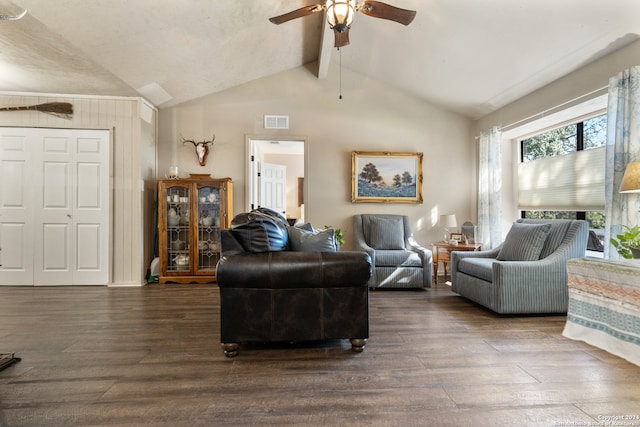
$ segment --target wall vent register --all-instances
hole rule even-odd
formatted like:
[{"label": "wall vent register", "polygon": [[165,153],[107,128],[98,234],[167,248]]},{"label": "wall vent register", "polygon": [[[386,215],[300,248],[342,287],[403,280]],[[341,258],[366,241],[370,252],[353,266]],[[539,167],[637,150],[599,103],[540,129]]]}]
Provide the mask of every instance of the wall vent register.
[{"label": "wall vent register", "polygon": [[264,125],[265,129],[289,129],[289,116],[277,115],[264,115]]}]

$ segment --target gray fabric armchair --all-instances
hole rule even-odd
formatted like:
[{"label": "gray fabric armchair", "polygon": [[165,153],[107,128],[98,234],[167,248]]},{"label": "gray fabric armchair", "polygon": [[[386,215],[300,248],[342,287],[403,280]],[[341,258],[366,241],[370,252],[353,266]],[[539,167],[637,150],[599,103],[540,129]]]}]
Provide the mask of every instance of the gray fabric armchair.
[{"label": "gray fabric armchair", "polygon": [[373,273],[369,283],[369,288],[430,288],[432,283],[432,252],[418,244],[412,233],[408,216],[398,215],[372,214],[362,214],[353,216],[354,242],[354,250],[368,253],[372,261]]},{"label": "gray fabric armchair", "polygon": [[451,279],[453,291],[500,314],[555,313],[566,313],[568,306],[568,280],[566,268],[567,259],[585,257],[589,230],[588,222],[579,220],[544,220],[520,219],[515,222],[504,241],[499,247],[491,250],[476,252],[451,252]]}]

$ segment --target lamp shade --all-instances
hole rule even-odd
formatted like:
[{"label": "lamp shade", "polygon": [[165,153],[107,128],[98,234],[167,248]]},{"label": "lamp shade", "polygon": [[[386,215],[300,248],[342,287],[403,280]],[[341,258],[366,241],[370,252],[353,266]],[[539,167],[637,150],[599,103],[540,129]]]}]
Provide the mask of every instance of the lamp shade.
[{"label": "lamp shade", "polygon": [[453,228],[457,227],[457,222],[455,214],[442,214],[444,215],[440,215],[438,223],[439,226],[447,228]]},{"label": "lamp shade", "polygon": [[632,162],[627,165],[624,173],[619,191],[621,193],[635,193],[640,192],[640,162]]}]

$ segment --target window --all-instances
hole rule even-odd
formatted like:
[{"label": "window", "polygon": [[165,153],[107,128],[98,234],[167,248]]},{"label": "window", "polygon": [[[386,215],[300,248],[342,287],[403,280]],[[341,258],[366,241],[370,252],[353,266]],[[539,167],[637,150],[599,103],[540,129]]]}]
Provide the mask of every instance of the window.
[{"label": "window", "polygon": [[598,240],[590,239],[589,250],[603,251],[603,246],[596,243],[602,240],[605,219],[604,212],[604,199],[605,151],[607,119],[605,114],[565,126],[522,140],[520,148],[521,162],[518,169],[519,189],[518,203],[523,218],[568,219],[582,219],[588,221],[593,235],[598,236]]},{"label": "window", "polygon": [[607,124],[606,115],[602,115],[578,123],[562,127],[521,141],[521,162],[527,162],[548,157],[552,157],[566,154],[582,150],[587,150],[606,146],[606,130]]}]

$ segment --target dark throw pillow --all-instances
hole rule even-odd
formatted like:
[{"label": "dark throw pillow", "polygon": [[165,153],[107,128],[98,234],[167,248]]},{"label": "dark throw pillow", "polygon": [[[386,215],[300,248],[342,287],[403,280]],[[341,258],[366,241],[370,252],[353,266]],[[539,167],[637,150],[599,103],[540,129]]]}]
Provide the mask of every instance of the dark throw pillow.
[{"label": "dark throw pillow", "polygon": [[287,249],[288,241],[288,237],[286,221],[283,223],[281,219],[267,213],[255,210],[248,213],[239,214],[232,220],[230,230],[233,235],[247,252],[258,252],[281,251]]},{"label": "dark throw pillow", "polygon": [[303,252],[336,252],[338,247],[336,240],[334,229],[327,229],[319,231],[305,229],[298,227],[289,227],[289,238],[291,246],[291,250]]}]

